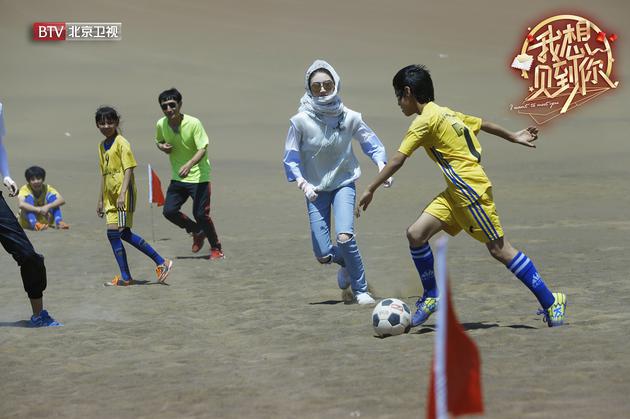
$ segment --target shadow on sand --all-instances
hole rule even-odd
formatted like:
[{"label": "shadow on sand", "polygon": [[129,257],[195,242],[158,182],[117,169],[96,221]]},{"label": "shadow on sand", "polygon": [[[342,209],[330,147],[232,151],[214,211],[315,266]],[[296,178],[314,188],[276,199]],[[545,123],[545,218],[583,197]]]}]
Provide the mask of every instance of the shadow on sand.
[{"label": "shadow on sand", "polygon": [[196,255],[194,256],[177,256],[174,258],[180,260],[191,259],[204,259],[208,260],[210,259],[210,255]]},{"label": "shadow on sand", "polygon": [[[537,329],[536,327],[525,325],[520,324],[508,325],[502,326],[496,323],[473,322],[475,323],[462,323],[462,326],[466,331],[482,329],[489,329],[499,327],[504,327],[516,329]],[[419,329],[410,333],[413,334],[422,334],[431,333],[436,331],[435,325],[425,325]]]},{"label": "shadow on sand", "polygon": [[28,320],[18,320],[20,321],[10,322],[0,322],[0,327],[9,327],[26,328],[30,328]]},{"label": "shadow on sand", "polygon": [[326,301],[317,302],[313,302],[307,303],[310,305],[331,305],[342,304],[346,302],[342,300],[324,300]]}]

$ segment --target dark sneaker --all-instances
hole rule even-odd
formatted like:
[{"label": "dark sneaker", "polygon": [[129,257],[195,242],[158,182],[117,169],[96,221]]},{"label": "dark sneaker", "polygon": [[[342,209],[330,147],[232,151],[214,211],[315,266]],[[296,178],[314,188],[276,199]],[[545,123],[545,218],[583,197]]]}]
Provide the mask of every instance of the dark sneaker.
[{"label": "dark sneaker", "polygon": [[34,328],[43,327],[58,327],[63,325],[52,318],[46,310],[42,310],[38,315],[33,315],[29,322],[29,326]]},{"label": "dark sneaker", "polygon": [[192,247],[191,249],[193,253],[198,253],[204,245],[205,235],[202,231],[198,233],[194,233],[192,234],[193,238],[193,242]]}]

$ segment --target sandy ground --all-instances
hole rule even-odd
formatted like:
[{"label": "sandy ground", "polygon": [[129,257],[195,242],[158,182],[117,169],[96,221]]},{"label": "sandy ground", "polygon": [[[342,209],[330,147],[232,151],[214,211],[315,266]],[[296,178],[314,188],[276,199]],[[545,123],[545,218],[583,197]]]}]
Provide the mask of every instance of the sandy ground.
[{"label": "sandy ground", "polygon": [[[333,267],[320,267],[312,257],[304,204],[299,190],[285,182],[280,159],[287,126],[302,93],[302,73],[314,58],[323,57],[334,65],[342,77],[344,103],[361,112],[392,154],[409,123],[395,105],[390,79],[401,66],[416,62],[427,64],[433,73],[438,103],[518,129],[531,121],[506,109],[525,95],[525,87],[507,67],[526,27],[557,11],[582,12],[618,34],[618,72],[621,88],[543,128],[538,150],[530,151],[481,134],[486,169],[494,183],[494,194],[508,238],[535,261],[548,285],[569,295],[568,327],[548,329],[536,315],[536,300],[476,242],[463,234],[450,241],[449,261],[455,303],[461,321],[481,349],[486,416],[490,418],[568,418],[623,417],[630,411],[629,278],[628,118],[626,17],[630,10],[626,2],[505,2],[331,1],[201,1],[13,2],[0,0],[0,100],[6,105],[7,139],[13,177],[21,182],[24,168],[35,163],[47,168],[49,181],[68,199],[63,213],[73,229],[29,234],[37,249],[45,255],[49,277],[46,306],[65,326],[59,329],[34,330],[23,327],[30,314],[16,265],[5,252],[0,253],[0,418],[266,418],[423,417],[435,321],[405,336],[375,339],[370,321],[371,308],[341,304]],[[168,160],[153,146],[154,122],[162,115],[155,99],[160,90],[175,86],[184,93],[184,111],[201,118],[211,138],[210,155],[214,167],[212,213],[228,257],[215,263],[190,253],[190,238],[163,219],[158,208],[150,209],[146,197],[146,163],[152,163],[166,184],[169,176]],[[101,137],[93,125],[93,111],[100,104],[116,105],[123,117],[123,130],[136,152],[139,199],[134,230],[176,261],[168,286],[150,285],[116,289],[101,286],[117,271],[102,221],[94,215],[98,181],[96,148]],[[439,172],[423,153],[417,153],[396,178],[395,188],[379,191],[370,210],[356,222],[368,277],[378,297],[399,297],[412,304],[419,294],[417,277],[408,255],[404,230],[444,184]],[[116,43],[31,43],[30,24],[41,21],[122,21],[123,41]],[[127,250],[135,279],[153,279],[151,261],[132,249]],[[357,189],[362,190],[377,170],[362,156],[364,174]]]}]

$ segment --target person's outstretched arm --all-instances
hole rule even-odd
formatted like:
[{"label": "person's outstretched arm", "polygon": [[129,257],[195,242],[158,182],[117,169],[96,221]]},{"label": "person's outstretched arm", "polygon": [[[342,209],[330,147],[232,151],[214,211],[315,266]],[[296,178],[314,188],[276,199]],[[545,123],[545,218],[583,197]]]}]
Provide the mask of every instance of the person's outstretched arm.
[{"label": "person's outstretched arm", "polygon": [[378,189],[379,186],[383,185],[385,181],[393,176],[403,165],[407,158],[407,156],[399,151],[390,159],[388,164],[377,175],[362,195],[357,208],[357,217],[359,213],[359,208],[366,211],[373,197],[374,192]]},{"label": "person's outstretched arm", "polygon": [[318,196],[315,186],[311,184],[303,177],[301,169],[300,147],[301,141],[301,133],[291,121],[285,142],[285,149],[283,159],[283,163],[287,180],[290,182],[296,182],[299,189],[303,191],[306,197],[309,201],[314,202]]},{"label": "person's outstretched arm", "polygon": [[535,148],[536,146],[533,142],[537,140],[538,136],[538,128],[531,126],[522,130],[514,132],[510,131],[499,125],[491,122],[483,121],[481,125],[481,130],[502,138],[508,141],[528,147]]},{"label": "person's outstretched arm", "polygon": [[8,158],[3,142],[4,128],[4,124],[2,115],[1,111],[2,109],[0,103],[0,175],[3,176],[3,182],[9,191],[9,196],[13,197],[18,194],[18,189],[17,185],[10,176]]},{"label": "person's outstretched arm", "polygon": [[[360,144],[363,153],[369,157],[376,165],[380,173],[387,164],[387,156],[385,148],[381,141],[369,126],[365,122],[361,120],[361,122],[354,135],[354,136]],[[388,188],[393,184],[393,178],[388,178],[383,185]]]}]

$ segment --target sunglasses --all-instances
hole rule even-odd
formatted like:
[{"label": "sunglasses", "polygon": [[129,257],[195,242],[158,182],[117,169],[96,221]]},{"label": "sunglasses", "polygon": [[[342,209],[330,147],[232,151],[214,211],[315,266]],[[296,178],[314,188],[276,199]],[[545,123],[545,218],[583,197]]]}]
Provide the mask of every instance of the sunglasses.
[{"label": "sunglasses", "polygon": [[322,90],[322,87],[324,91],[329,91],[333,90],[335,85],[333,80],[328,80],[327,81],[321,82],[312,82],[310,86],[312,92],[318,92]]},{"label": "sunglasses", "polygon": [[176,109],[178,104],[175,102],[167,102],[160,105],[162,110],[166,110],[169,108]]}]

